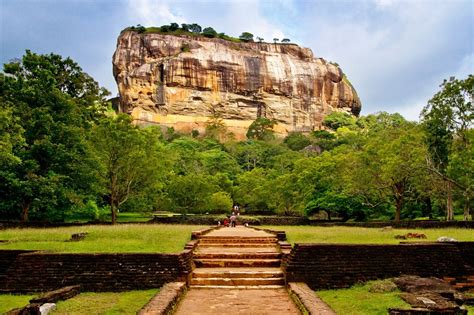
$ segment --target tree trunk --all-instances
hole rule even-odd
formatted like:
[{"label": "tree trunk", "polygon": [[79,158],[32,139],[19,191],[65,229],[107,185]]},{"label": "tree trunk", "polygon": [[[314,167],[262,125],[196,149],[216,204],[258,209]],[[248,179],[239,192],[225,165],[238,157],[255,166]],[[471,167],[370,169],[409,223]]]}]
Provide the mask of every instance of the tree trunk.
[{"label": "tree trunk", "polygon": [[31,203],[30,201],[24,201],[22,205],[22,209],[21,222],[27,222],[29,219],[29,210]]},{"label": "tree trunk", "polygon": [[452,184],[449,180],[447,183],[447,221],[451,221],[454,220],[453,202],[452,197]]},{"label": "tree trunk", "polygon": [[433,219],[433,213],[432,206],[432,202],[430,197],[426,197],[425,199],[426,209],[426,214],[428,215],[429,219]]},{"label": "tree trunk", "polygon": [[468,221],[469,220],[470,212],[470,201],[469,197],[467,197],[465,198],[464,213],[464,221]]},{"label": "tree trunk", "polygon": [[117,208],[115,204],[115,201],[112,201],[111,204],[111,210],[112,220],[112,224],[115,224],[117,219]]},{"label": "tree trunk", "polygon": [[402,206],[403,206],[403,196],[399,196],[397,197],[396,198],[396,209],[395,218],[395,222],[400,222]]}]

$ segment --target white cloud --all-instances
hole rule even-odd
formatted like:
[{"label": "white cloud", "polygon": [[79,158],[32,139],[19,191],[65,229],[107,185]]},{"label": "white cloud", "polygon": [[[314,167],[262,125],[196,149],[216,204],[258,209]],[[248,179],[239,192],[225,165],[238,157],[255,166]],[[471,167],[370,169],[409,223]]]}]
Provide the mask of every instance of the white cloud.
[{"label": "white cloud", "polygon": [[[224,32],[230,35],[239,36],[243,31],[248,31],[269,41],[276,37],[281,39],[286,35],[279,26],[271,23],[262,11],[262,5],[267,0],[247,0],[209,1],[195,1],[183,0],[179,1],[159,0],[128,0],[128,4],[130,19],[132,23],[148,26],[159,26],[173,22],[182,23],[199,23],[204,27],[210,26],[215,28],[219,32]],[[293,0],[279,0],[276,4],[283,6],[288,11],[294,10]]]},{"label": "white cloud", "polygon": [[[472,54],[461,63],[468,41],[469,25],[461,24],[457,19],[465,19],[470,14],[463,11],[464,2],[418,1],[394,1],[378,0],[367,6],[359,6],[357,13],[335,16],[319,15],[317,11],[308,13],[307,19],[313,24],[314,33],[306,35],[306,42],[315,50],[315,54],[339,63],[353,83],[363,102],[363,114],[382,110],[391,112],[398,111],[406,115],[410,119],[416,119],[420,110],[437,89],[447,71],[472,72]],[[472,53],[472,39],[474,35],[471,28],[470,37]]]},{"label": "white cloud", "polygon": [[152,0],[128,0],[128,6],[130,14],[130,20],[137,21],[136,24],[141,24],[145,26],[159,26],[170,23],[175,22],[180,24],[187,22],[184,18],[172,12],[170,8],[170,4],[168,1]]}]

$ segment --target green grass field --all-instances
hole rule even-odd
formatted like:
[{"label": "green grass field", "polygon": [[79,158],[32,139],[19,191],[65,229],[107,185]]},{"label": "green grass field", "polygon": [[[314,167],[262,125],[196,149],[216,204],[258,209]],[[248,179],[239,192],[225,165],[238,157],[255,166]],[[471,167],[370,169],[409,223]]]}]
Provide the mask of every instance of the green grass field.
[{"label": "green grass field", "polygon": [[[121,224],[113,226],[105,226],[94,225],[71,227],[12,229],[0,230],[0,240],[5,240],[9,242],[0,242],[0,249],[48,250],[58,252],[138,252],[175,253],[182,250],[186,242],[190,240],[191,232],[204,228],[204,226],[188,225],[140,224]],[[472,230],[452,228],[444,229],[395,229],[387,231],[382,231],[377,228],[339,227],[293,226],[267,226],[266,228],[277,230],[286,230],[289,243],[337,243],[360,244],[398,244],[400,240],[394,239],[394,235],[412,232],[423,233],[427,236],[427,240],[413,239],[408,241],[434,241],[441,236],[449,236],[461,241],[474,241],[474,234]],[[68,242],[72,233],[85,232],[89,233],[84,240],[77,242]]]},{"label": "green grass field", "polygon": [[[416,242],[423,241],[435,241],[441,236],[446,236],[454,238],[460,241],[474,241],[474,233],[472,229],[451,228],[435,229],[394,229],[386,231],[382,231],[378,228],[342,227],[294,226],[264,226],[266,228],[274,230],[285,230],[288,240],[291,244],[298,243],[336,243],[359,244],[397,244],[401,241],[412,241]],[[395,239],[395,235],[405,234],[409,232],[424,233],[428,239],[415,239],[401,240]]]},{"label": "green grass field", "polygon": [[59,315],[66,314],[70,315],[105,314],[109,315],[116,314],[136,314],[159,290],[153,289],[154,290],[132,291],[117,293],[110,292],[94,293],[83,293],[68,300],[64,301],[58,302],[57,309],[50,314]]},{"label": "green grass field", "polygon": [[29,300],[36,296],[34,295],[18,295],[4,294],[0,294],[0,314],[3,314],[12,309],[26,306],[29,302]]},{"label": "green grass field", "polygon": [[375,293],[369,292],[369,288],[378,281],[374,281],[361,285],[356,285],[348,289],[331,290],[317,291],[317,295],[335,310],[336,314],[355,315],[364,315],[368,314],[375,315],[384,315],[388,313],[387,308],[396,308],[400,307],[405,308],[409,308],[411,307],[398,296],[399,291],[383,293]]},{"label": "green grass field", "polygon": [[[13,249],[46,250],[61,252],[115,252],[119,253],[130,252],[141,252],[174,253],[179,252],[183,249],[186,242],[190,240],[191,232],[203,228],[203,226],[189,225],[167,225],[131,224],[129,225],[101,226],[95,225],[73,227],[45,228],[12,229],[0,230],[0,240],[9,240],[5,243],[0,243],[0,249]],[[72,233],[87,232],[89,233],[84,240],[77,242],[68,242]]]}]

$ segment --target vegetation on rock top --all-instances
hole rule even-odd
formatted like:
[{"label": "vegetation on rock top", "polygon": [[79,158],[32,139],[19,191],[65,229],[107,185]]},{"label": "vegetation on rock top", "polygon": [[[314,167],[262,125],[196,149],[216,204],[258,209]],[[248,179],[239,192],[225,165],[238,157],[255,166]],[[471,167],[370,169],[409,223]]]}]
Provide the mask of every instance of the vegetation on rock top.
[{"label": "vegetation on rock top", "polygon": [[[195,23],[189,24],[181,24],[181,26],[177,23],[171,23],[168,25],[164,25],[160,27],[145,27],[139,24],[136,26],[130,26],[121,31],[134,31],[146,34],[154,33],[167,35],[201,37],[214,38],[218,38],[233,42],[254,42],[254,35],[249,32],[243,32],[238,38],[230,36],[224,33],[218,33],[214,28],[210,27],[203,28],[199,25]],[[284,37],[281,41],[282,44],[290,44],[290,39]],[[260,43],[265,42],[262,37],[256,36],[256,41]],[[280,40],[274,37],[273,42],[276,43]]]}]

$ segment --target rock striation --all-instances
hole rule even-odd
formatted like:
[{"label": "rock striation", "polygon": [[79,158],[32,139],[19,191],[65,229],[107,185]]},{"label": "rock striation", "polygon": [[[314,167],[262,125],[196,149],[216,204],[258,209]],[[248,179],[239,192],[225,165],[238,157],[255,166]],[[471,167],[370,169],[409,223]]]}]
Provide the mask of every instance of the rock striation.
[{"label": "rock striation", "polygon": [[294,44],[248,43],[227,41],[222,39],[188,36],[178,36],[153,33],[142,33],[127,30],[120,33],[113,59],[113,71],[120,95],[119,111],[131,114],[138,123],[154,123],[174,128],[180,132],[204,131],[210,117],[218,117],[238,139],[244,138],[248,127],[258,116],[276,120],[274,129],[277,134],[284,135],[292,131],[308,132],[320,128],[324,117],[334,111],[343,111],[358,115],[362,106],[356,92],[339,67],[320,58],[315,58],[311,50]]}]

